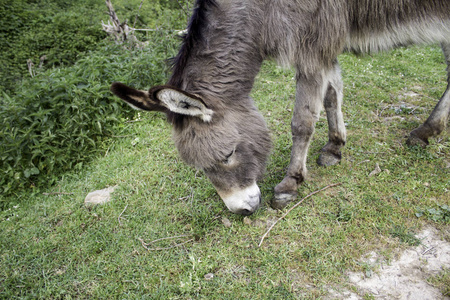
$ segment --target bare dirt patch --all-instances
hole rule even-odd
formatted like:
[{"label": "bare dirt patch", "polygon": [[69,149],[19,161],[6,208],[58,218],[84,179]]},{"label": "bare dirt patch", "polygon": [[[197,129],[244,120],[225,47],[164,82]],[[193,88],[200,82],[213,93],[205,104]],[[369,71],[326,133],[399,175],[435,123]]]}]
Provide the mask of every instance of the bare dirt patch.
[{"label": "bare dirt patch", "polygon": [[[450,268],[450,242],[443,240],[436,228],[428,227],[416,236],[421,241],[421,245],[408,249],[401,253],[398,259],[388,263],[378,254],[374,252],[370,253],[361,261],[367,265],[369,271],[362,273],[352,272],[348,273],[348,288],[336,289],[330,290],[327,299],[418,299],[422,300],[433,299],[450,299],[450,297],[445,296],[436,288],[426,280],[431,277],[439,274],[445,269]],[[376,270],[373,272],[369,270]]]}]

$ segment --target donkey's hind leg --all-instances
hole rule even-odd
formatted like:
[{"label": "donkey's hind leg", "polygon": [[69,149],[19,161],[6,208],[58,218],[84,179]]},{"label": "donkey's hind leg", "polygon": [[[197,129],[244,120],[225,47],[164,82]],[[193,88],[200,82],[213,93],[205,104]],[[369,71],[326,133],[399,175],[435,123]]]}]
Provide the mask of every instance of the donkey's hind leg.
[{"label": "donkey's hind leg", "polygon": [[428,139],[439,134],[444,130],[449,118],[450,110],[450,43],[443,43],[441,46],[446,60],[447,66],[447,79],[448,83],[447,88],[440,100],[424,124],[423,124],[416,129],[411,132],[407,142],[408,145],[413,146],[418,145],[424,147],[428,145]]},{"label": "donkey's hind leg", "polygon": [[333,71],[329,75],[329,82],[324,101],[324,105],[327,116],[329,133],[328,132],[329,142],[324,146],[317,162],[319,165],[326,166],[334,165],[340,162],[341,158],[341,153],[340,148],[345,145],[346,139],[346,134],[341,105],[342,107],[343,91],[343,84],[338,63],[336,63]]}]

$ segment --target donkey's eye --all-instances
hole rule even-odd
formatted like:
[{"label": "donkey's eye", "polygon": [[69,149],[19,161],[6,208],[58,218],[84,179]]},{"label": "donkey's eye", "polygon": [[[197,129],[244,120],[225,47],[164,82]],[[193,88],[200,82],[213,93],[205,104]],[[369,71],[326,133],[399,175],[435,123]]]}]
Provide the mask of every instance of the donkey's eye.
[{"label": "donkey's eye", "polygon": [[224,164],[229,164],[230,162],[230,160],[232,156],[235,152],[235,150],[232,151],[232,152],[225,156],[225,159],[221,162]]}]

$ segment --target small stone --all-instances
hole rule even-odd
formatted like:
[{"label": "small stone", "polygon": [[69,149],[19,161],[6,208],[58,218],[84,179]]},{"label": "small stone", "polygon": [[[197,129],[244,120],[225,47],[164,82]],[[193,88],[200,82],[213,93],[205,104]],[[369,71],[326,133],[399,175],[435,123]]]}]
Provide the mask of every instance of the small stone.
[{"label": "small stone", "polygon": [[232,225],[231,221],[228,219],[224,217],[223,217],[221,221],[222,221],[222,223],[226,228],[230,228]]},{"label": "small stone", "polygon": [[86,196],[85,201],[84,200],[85,205],[94,205],[103,204],[109,202],[111,199],[111,194],[115,189],[118,186],[112,186],[114,187],[109,187],[104,189],[91,192]]},{"label": "small stone", "polygon": [[369,175],[369,177],[371,177],[380,173],[381,173],[381,169],[378,163],[377,162],[375,168]]},{"label": "small stone", "polygon": [[266,222],[264,222],[264,221],[260,219],[256,219],[256,220],[252,222],[252,226],[255,227],[257,227],[262,228],[266,226]]},{"label": "small stone", "polygon": [[246,217],[244,217],[243,222],[243,223],[247,225],[251,225],[252,224],[252,220],[250,218]]},{"label": "small stone", "polygon": [[204,275],[204,279],[210,281],[208,280],[212,280],[214,278],[214,274],[213,273],[209,273]]},{"label": "small stone", "polygon": [[412,98],[420,96],[419,94],[412,91],[409,91],[403,94],[405,97],[409,97]]},{"label": "small stone", "polygon": [[278,212],[279,211],[270,207],[269,207],[266,209],[268,214],[277,214]]}]

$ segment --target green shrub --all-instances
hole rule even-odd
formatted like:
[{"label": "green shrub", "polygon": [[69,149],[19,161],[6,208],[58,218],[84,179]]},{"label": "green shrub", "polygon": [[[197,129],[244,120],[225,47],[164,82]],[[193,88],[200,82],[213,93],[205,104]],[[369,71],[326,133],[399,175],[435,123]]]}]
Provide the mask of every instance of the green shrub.
[{"label": "green shrub", "polygon": [[7,195],[13,194],[24,188],[45,186],[52,183],[64,172],[70,169],[81,167],[84,162],[99,152],[99,142],[112,133],[115,127],[123,118],[132,116],[132,110],[128,109],[112,96],[109,87],[112,81],[121,81],[140,88],[145,88],[165,81],[167,68],[164,58],[174,55],[175,42],[156,32],[153,44],[144,49],[127,50],[119,46],[103,46],[101,51],[94,52],[80,60],[72,67],[48,70],[23,83],[12,97],[4,93],[0,97],[0,194]]},{"label": "green shrub", "polygon": [[11,91],[22,78],[28,76],[27,60],[31,59],[36,69],[40,63],[40,58],[45,55],[46,59],[43,65],[44,69],[52,68],[57,66],[73,64],[81,53],[96,49],[96,44],[105,38],[106,34],[101,30],[100,17],[103,12],[97,3],[95,7],[84,5],[78,5],[75,10],[74,4],[69,5],[67,1],[46,1],[0,0],[0,50],[2,54],[0,61],[0,89]]},{"label": "green shrub", "polygon": [[427,217],[427,219],[437,222],[450,223],[450,206],[445,204],[441,204],[443,205],[437,205],[437,207],[432,207],[424,209],[418,209],[415,215],[419,218],[423,216]]},{"label": "green shrub", "polygon": [[[104,1],[90,0],[69,1],[65,0],[37,0],[33,1],[19,0],[0,0],[0,50],[2,54],[0,58],[0,89],[11,93],[22,79],[30,77],[26,61],[30,58],[34,65],[34,70],[38,69],[41,57],[46,57],[43,65],[39,72],[56,67],[72,65],[88,52],[96,50],[99,43],[108,35],[102,30],[101,21],[107,22],[109,18]],[[141,9],[139,8],[142,0],[111,0],[121,21],[128,20],[128,24],[140,28],[153,28],[182,29],[186,24],[186,16],[176,1],[160,0],[143,1]],[[148,36],[145,32],[137,32],[139,39],[143,40],[154,37],[152,35]]]}]

